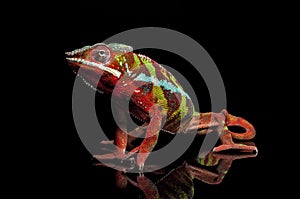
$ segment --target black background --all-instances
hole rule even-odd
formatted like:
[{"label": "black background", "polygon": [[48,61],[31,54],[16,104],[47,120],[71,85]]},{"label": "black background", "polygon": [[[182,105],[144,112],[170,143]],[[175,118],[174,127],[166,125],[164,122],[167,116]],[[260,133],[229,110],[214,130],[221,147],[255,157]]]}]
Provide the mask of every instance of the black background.
[{"label": "black background", "polygon": [[[107,14],[96,14],[80,13],[68,8],[64,8],[59,11],[59,18],[46,18],[42,24],[37,23],[35,31],[29,34],[26,40],[29,44],[33,39],[38,42],[33,44],[40,46],[33,54],[39,60],[37,66],[30,72],[32,76],[24,77],[32,89],[19,94],[25,103],[26,110],[19,115],[25,126],[29,126],[33,130],[28,132],[31,142],[26,142],[24,148],[20,152],[26,148],[26,155],[19,157],[21,164],[17,163],[17,171],[26,176],[17,178],[14,183],[22,187],[28,184],[27,179],[33,182],[23,192],[39,196],[68,197],[82,195],[88,197],[107,198],[103,195],[108,195],[114,198],[136,197],[139,192],[135,189],[125,193],[115,188],[114,170],[107,168],[95,168],[92,164],[91,156],[80,141],[75,128],[72,115],[72,91],[75,75],[66,63],[64,53],[86,45],[92,45],[120,32],[134,28],[151,26],[169,28],[182,32],[197,41],[209,54],[217,65],[224,81],[227,97],[227,108],[232,114],[244,117],[252,123],[258,132],[254,140],[259,151],[258,157],[234,161],[222,184],[213,186],[195,180],[195,197],[210,198],[222,197],[241,198],[254,198],[262,194],[277,193],[282,191],[282,182],[281,177],[287,173],[278,162],[282,162],[285,157],[282,149],[284,145],[277,123],[279,123],[277,111],[284,108],[280,105],[280,98],[286,91],[282,89],[277,75],[280,70],[274,65],[281,65],[283,52],[282,47],[287,37],[278,32],[283,29],[289,31],[288,26],[279,20],[280,16],[266,14],[262,11],[257,11],[255,18],[250,12],[246,14],[240,13],[231,17],[219,17],[212,19],[213,13],[204,17],[198,15],[196,11],[192,13],[184,12],[161,17],[147,14],[131,15],[123,15],[116,12]],[[175,55],[165,52],[149,50],[140,51],[160,63],[167,64],[173,67],[187,77],[197,93],[200,103],[200,108],[204,111],[209,111],[210,107],[207,89],[199,76],[192,72],[188,63]],[[107,99],[97,96],[97,108],[100,113],[102,104],[107,107]],[[55,17],[55,10],[51,10],[51,16]],[[107,118],[107,126],[113,121]],[[28,116],[31,111],[34,117]],[[42,192],[35,192],[37,189]]]}]

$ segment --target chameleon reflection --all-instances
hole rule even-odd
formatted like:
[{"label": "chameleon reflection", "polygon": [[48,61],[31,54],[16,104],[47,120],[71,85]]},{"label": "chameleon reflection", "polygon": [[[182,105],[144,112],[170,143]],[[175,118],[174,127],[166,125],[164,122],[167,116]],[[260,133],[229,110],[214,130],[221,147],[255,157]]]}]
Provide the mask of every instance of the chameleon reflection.
[{"label": "chameleon reflection", "polygon": [[[203,158],[196,158],[195,161],[186,161],[181,165],[174,168],[169,171],[163,169],[156,171],[157,175],[161,176],[158,180],[154,181],[151,177],[147,177],[144,175],[139,175],[135,177],[131,178],[126,174],[126,170],[131,168],[122,166],[124,172],[116,171],[116,185],[120,190],[124,190],[128,189],[128,182],[142,191],[145,198],[149,199],[164,198],[188,198],[190,199],[194,197],[194,179],[198,180],[208,184],[215,185],[221,183],[228,172],[234,160],[253,157],[256,157],[257,154],[222,154],[210,152]],[[98,163],[96,165],[105,166],[104,164]],[[121,170],[122,165],[118,165],[119,169]],[[111,167],[116,167],[116,165],[108,165]],[[210,169],[214,167],[214,170]]]}]

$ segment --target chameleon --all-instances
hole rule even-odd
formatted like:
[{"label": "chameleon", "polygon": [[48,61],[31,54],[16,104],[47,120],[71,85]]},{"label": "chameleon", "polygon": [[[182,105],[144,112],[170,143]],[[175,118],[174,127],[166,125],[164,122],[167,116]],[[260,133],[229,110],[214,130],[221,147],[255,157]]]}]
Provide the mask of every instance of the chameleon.
[{"label": "chameleon", "polygon": [[[193,102],[180,83],[172,74],[161,65],[147,56],[139,54],[133,52],[133,47],[125,44],[113,43],[108,44],[98,43],[93,45],[80,48],[66,53],[66,60],[75,73],[80,70],[80,76],[91,88],[104,94],[113,95],[119,105],[119,113],[121,118],[127,110],[131,116],[146,124],[137,128],[130,132],[126,132],[123,128],[117,128],[115,135],[114,143],[117,147],[116,152],[111,154],[95,155],[96,159],[111,159],[116,158],[123,159],[127,158],[130,154],[137,153],[137,159],[136,163],[140,171],[142,171],[146,160],[156,145],[159,137],[160,132],[166,132],[174,134],[182,132],[184,133],[195,132],[199,135],[204,135],[214,131],[213,128],[218,132],[219,138],[222,144],[213,148],[213,152],[218,152],[231,149],[238,150],[245,152],[257,152],[257,147],[236,143],[232,139],[245,140],[249,140],[255,137],[256,132],[252,124],[241,117],[237,117],[232,115],[225,109],[218,113],[214,112],[201,113],[195,110]],[[126,154],[126,149],[130,144],[136,135],[145,134],[142,143]],[[243,133],[236,133],[229,130],[228,126],[241,126],[246,131]],[[129,108],[124,109],[128,104],[123,105],[127,98],[129,103]],[[121,124],[126,126],[126,119],[123,119]]]}]

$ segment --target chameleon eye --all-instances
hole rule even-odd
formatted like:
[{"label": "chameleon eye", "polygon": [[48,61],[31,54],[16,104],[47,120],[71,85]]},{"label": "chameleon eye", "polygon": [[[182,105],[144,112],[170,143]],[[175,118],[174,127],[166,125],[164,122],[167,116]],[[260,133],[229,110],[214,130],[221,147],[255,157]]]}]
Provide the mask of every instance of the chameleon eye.
[{"label": "chameleon eye", "polygon": [[100,50],[99,53],[100,56],[104,56],[105,55],[105,51],[104,50]]},{"label": "chameleon eye", "polygon": [[103,63],[107,63],[110,59],[110,50],[105,46],[99,46],[99,47],[95,49],[92,53],[92,55],[95,61],[97,61]]}]

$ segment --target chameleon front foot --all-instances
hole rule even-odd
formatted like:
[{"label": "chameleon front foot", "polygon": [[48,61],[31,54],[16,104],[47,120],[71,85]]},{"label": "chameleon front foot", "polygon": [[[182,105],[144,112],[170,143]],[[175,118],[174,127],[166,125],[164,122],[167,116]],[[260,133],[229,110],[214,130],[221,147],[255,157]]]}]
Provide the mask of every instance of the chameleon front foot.
[{"label": "chameleon front foot", "polygon": [[142,173],[144,168],[144,164],[148,156],[148,154],[143,153],[139,153],[137,157],[137,164],[139,171],[140,172]]},{"label": "chameleon front foot", "polygon": [[102,160],[115,159],[116,157],[115,153],[111,153],[109,154],[97,155],[93,155],[93,159],[94,158],[98,160]]},{"label": "chameleon front foot", "polygon": [[144,164],[141,164],[138,166],[139,170],[139,174],[142,175],[143,175]]},{"label": "chameleon front foot", "polygon": [[93,159],[94,158],[98,160],[105,160],[116,159],[120,159],[121,161],[129,159],[131,161],[135,161],[133,156],[132,158],[131,156],[132,156],[138,152],[139,148],[140,147],[136,147],[126,154],[123,150],[118,150],[115,152],[107,154],[99,155],[93,155]]},{"label": "chameleon front foot", "polygon": [[115,152],[107,154],[99,155],[93,155],[93,157],[99,160],[117,159],[122,159],[120,160],[127,159],[127,155],[126,155],[124,150],[121,150],[119,149],[115,151]]}]

